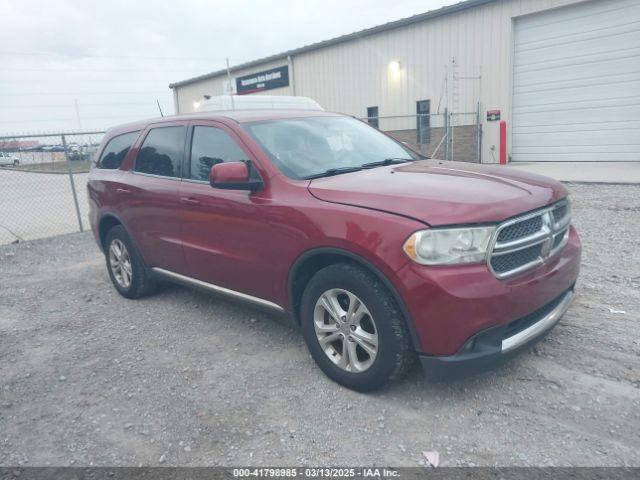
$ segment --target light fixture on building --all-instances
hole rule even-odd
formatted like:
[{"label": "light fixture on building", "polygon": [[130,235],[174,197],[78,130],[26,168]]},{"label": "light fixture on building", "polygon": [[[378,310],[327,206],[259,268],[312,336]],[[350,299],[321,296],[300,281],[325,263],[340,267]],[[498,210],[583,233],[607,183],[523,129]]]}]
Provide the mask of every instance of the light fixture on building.
[{"label": "light fixture on building", "polygon": [[396,73],[400,71],[401,67],[401,65],[399,61],[398,60],[394,60],[390,62],[388,66],[390,72],[392,73]]},{"label": "light fixture on building", "polygon": [[200,106],[200,102],[196,101],[193,101],[193,109],[197,111]]}]

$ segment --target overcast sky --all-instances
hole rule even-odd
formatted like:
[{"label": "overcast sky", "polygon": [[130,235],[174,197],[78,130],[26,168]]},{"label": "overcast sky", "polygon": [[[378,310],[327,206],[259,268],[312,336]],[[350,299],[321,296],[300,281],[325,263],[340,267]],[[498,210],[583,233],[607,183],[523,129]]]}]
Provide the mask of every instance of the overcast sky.
[{"label": "overcast sky", "polygon": [[226,56],[233,65],[455,3],[451,0],[342,0],[198,1],[112,0],[108,2],[84,0],[31,1],[27,0],[0,0],[0,134],[102,129],[119,123],[158,115],[157,98],[166,114],[174,113],[169,83],[224,68]]}]

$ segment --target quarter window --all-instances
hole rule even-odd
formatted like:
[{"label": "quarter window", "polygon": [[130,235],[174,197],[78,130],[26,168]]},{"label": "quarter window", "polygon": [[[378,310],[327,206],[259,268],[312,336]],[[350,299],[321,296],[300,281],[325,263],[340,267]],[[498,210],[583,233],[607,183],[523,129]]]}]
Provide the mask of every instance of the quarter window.
[{"label": "quarter window", "polygon": [[105,169],[119,169],[126,155],[139,133],[138,131],[120,135],[113,138],[108,142],[98,162],[98,168]]},{"label": "quarter window", "polygon": [[180,177],[180,169],[183,153],[186,128],[182,126],[172,126],[170,127],[159,127],[150,130],[144,141],[137,158],[134,170],[137,172],[169,177]]},{"label": "quarter window", "polygon": [[223,130],[213,127],[195,126],[193,132],[188,178],[196,180],[208,181],[210,172],[213,165],[224,162],[245,160],[247,156],[244,152],[230,136]]}]

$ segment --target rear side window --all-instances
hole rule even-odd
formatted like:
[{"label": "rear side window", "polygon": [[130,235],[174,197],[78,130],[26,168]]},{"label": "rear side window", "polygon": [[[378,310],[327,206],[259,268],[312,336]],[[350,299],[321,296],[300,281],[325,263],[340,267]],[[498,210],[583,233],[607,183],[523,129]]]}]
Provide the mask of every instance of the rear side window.
[{"label": "rear side window", "polygon": [[140,132],[136,131],[117,136],[109,140],[98,162],[98,168],[105,169],[119,169],[130,148]]},{"label": "rear side window", "polygon": [[208,181],[210,171],[213,165],[224,162],[245,160],[247,156],[244,152],[230,136],[223,130],[213,127],[195,126],[193,132],[189,170],[187,177],[196,180]]},{"label": "rear side window", "polygon": [[134,171],[144,173],[168,177],[179,177],[184,145],[186,131],[186,127],[182,126],[172,126],[170,127],[159,127],[150,130],[143,143],[135,163]]}]

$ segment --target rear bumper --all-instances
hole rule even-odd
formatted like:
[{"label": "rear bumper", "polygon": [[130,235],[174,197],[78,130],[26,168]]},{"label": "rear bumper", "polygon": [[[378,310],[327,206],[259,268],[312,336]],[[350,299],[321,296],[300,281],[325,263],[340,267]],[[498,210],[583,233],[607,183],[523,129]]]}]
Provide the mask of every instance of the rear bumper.
[{"label": "rear bumper", "polygon": [[457,354],[446,356],[419,356],[426,377],[431,380],[440,380],[445,378],[462,377],[489,369],[513,357],[523,350],[530,347],[546,336],[557,323],[569,307],[574,296],[573,287],[548,304],[528,315],[508,324],[498,326],[479,332],[467,341]]}]

